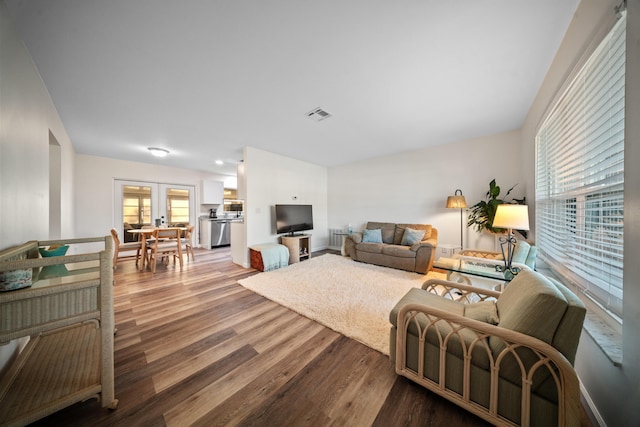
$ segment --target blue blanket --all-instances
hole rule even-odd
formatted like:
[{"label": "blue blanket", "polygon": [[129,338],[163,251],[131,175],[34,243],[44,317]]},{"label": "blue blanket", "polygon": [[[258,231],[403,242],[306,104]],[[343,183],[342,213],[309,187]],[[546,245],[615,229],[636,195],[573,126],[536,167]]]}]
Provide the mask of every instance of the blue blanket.
[{"label": "blue blanket", "polygon": [[252,245],[250,248],[261,253],[262,260],[265,272],[288,266],[289,256],[289,252],[286,246],[274,243],[266,243],[264,244]]}]

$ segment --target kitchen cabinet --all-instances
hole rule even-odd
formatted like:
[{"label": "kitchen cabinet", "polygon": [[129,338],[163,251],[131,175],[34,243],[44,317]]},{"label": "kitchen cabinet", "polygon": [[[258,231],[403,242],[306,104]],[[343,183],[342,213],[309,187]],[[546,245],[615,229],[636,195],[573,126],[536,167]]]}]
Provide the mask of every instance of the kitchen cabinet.
[{"label": "kitchen cabinet", "polygon": [[203,180],[201,187],[201,204],[215,205],[219,205],[223,204],[224,196],[224,183],[220,181],[211,181]]},{"label": "kitchen cabinet", "polygon": [[200,218],[200,237],[199,241],[201,247],[207,249],[211,249],[211,221],[207,218]]}]

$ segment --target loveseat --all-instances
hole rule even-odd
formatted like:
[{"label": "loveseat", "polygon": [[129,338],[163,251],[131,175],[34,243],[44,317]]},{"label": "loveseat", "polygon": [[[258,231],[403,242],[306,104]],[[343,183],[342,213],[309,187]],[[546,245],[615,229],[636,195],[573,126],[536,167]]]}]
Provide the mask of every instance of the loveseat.
[{"label": "loveseat", "polygon": [[408,378],[496,425],[567,426],[580,426],[580,396],[579,383],[573,366],[586,310],[581,301],[563,285],[534,271],[522,270],[502,293],[438,279],[430,279],[420,288],[411,289],[398,303],[391,312],[390,354],[398,374]]},{"label": "loveseat", "polygon": [[[347,236],[344,245],[346,254],[357,261],[426,274],[430,269],[433,263],[437,244],[437,229],[427,224],[402,224],[378,222],[368,222],[363,233],[355,233]],[[367,241],[367,234],[376,234],[379,229],[380,238],[373,241]]]}]

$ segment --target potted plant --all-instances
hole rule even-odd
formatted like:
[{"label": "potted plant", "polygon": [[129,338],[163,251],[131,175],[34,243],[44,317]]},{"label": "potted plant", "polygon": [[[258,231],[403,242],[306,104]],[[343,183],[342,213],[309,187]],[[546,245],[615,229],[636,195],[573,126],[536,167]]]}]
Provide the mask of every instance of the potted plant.
[{"label": "potted plant", "polygon": [[485,198],[469,208],[470,212],[468,218],[467,227],[474,227],[476,231],[480,232],[484,230],[493,233],[500,233],[505,231],[502,229],[495,229],[492,226],[496,211],[498,205],[502,204],[511,203],[525,204],[525,198],[521,199],[513,199],[513,201],[505,201],[507,197],[515,187],[515,185],[508,190],[505,195],[505,199],[500,198],[501,188],[496,183],[494,178],[489,184],[489,189],[486,194]]}]

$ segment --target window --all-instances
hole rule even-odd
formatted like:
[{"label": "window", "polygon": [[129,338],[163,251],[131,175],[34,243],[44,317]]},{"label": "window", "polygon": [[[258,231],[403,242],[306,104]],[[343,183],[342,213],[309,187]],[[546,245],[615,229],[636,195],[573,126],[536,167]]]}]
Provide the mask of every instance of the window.
[{"label": "window", "polygon": [[624,137],[624,114],[626,13],[620,19],[569,84],[557,103],[546,118],[536,136],[536,213],[537,243],[541,256],[555,272],[576,283],[584,293],[616,317],[622,318],[623,278]]}]

